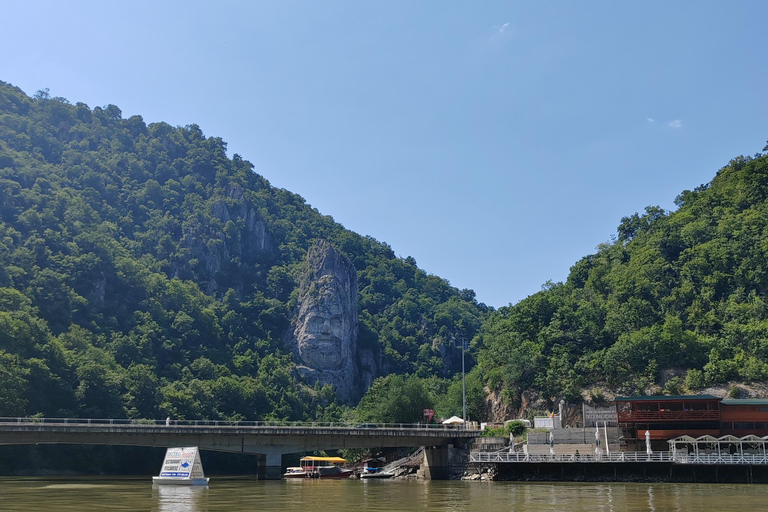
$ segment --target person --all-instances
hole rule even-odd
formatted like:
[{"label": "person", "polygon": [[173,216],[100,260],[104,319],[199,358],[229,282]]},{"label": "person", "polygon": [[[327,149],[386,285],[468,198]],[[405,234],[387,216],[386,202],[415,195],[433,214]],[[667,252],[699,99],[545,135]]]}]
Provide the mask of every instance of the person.
[{"label": "person", "polygon": [[170,421],[171,421],[170,417],[167,417],[166,420],[166,426],[170,426]]}]

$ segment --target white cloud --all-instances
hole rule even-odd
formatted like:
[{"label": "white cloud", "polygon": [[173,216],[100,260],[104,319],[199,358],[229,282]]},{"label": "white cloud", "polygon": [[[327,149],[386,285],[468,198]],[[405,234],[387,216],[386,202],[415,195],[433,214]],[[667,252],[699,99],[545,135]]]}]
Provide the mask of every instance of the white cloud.
[{"label": "white cloud", "polygon": [[682,127],[682,121],[678,119],[676,120],[670,121],[668,124],[669,127],[672,128],[678,129]]},{"label": "white cloud", "polygon": [[487,42],[493,45],[498,45],[503,44],[516,36],[516,27],[510,24],[510,22],[506,22],[498,25],[493,25],[487,40]]},{"label": "white cloud", "polygon": [[649,117],[646,117],[646,120],[651,123],[655,122],[654,121],[654,119]]}]

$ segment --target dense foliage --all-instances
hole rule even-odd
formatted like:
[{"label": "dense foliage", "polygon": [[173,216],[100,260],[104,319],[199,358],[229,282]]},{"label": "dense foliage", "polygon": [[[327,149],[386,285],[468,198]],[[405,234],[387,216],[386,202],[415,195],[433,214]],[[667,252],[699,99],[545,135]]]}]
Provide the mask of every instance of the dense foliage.
[{"label": "dense foliage", "polygon": [[358,272],[361,346],[372,349],[383,361],[382,373],[354,412],[357,421],[416,421],[424,408],[435,408],[439,417],[461,412],[461,353],[454,340],[474,339],[467,360],[467,405],[469,417],[483,419],[487,385],[518,406],[524,389],[540,389],[546,397],[573,399],[598,382],[621,393],[643,392],[660,381],[661,370],[674,369],[681,376],[666,383],[669,391],[682,392],[732,380],[768,380],[768,156],[734,158],[710,183],[679,195],[675,213],[652,207],[621,220],[617,237],[574,265],[565,283],[548,283],[541,292],[495,313],[476,301],[472,290],[455,290],[445,280],[420,270],[412,258],[398,258],[387,244],[352,233],[307,205],[299,195],[273,187],[237,154],[228,158],[223,140],[204,136],[199,126],[173,127],[163,123],[145,124],[139,115],[124,119],[115,105],[94,109],[40,92],[33,98],[0,81],[0,416],[18,415],[259,419],[338,419],[346,407],[335,402],[333,389],[307,388],[297,380],[283,339],[296,303],[296,281],[308,248],[322,237],[350,259]]},{"label": "dense foliage", "polygon": [[[455,415],[461,416],[463,408],[463,395],[461,374],[456,375],[452,380],[432,376],[425,378],[414,375],[400,375],[392,374],[375,380],[354,411],[356,420],[362,422],[375,422],[380,423],[391,422],[412,423],[424,421],[423,413],[424,409],[434,409],[434,420]],[[482,419],[486,416],[485,409],[486,393],[477,369],[466,374],[466,402],[468,419]]]},{"label": "dense foliage", "polygon": [[488,309],[476,301],[472,290],[455,290],[445,280],[420,270],[412,258],[398,258],[387,244],[354,233],[308,206],[300,196],[272,186],[238,155],[228,158],[223,140],[204,136],[199,126],[173,127],[163,123],[145,124],[140,115],[124,119],[118,106],[91,109],[83,103],[73,104],[42,91],[33,98],[0,81],[0,416],[24,415],[159,418],[298,419],[338,417],[341,410],[330,389],[310,389],[297,382],[283,338],[296,302],[296,279],[308,248],[322,237],[351,259],[359,276],[360,343],[382,356],[384,372],[450,378],[460,366],[460,351],[452,347],[454,338],[475,336]]},{"label": "dense foliage", "polygon": [[548,398],[576,399],[583,389],[599,382],[621,393],[642,393],[659,385],[662,370],[673,369],[680,375],[666,384],[669,392],[681,393],[732,380],[764,382],[768,377],[768,157],[758,153],[753,157],[737,157],[719,171],[711,183],[679,195],[674,213],[655,207],[622,219],[615,239],[598,247],[597,253],[581,259],[571,269],[566,283],[547,284],[541,292],[492,314],[473,343],[479,351],[478,362],[487,383],[494,389],[502,389],[510,403],[519,405],[523,390],[537,388]]}]

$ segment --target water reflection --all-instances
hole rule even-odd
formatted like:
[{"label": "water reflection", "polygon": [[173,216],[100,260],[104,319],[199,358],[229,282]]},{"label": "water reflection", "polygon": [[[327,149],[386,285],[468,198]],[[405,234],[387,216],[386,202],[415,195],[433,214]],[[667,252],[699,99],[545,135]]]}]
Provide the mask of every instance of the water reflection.
[{"label": "water reflection", "polygon": [[651,512],[655,512],[656,509],[654,505],[654,499],[653,486],[649,486],[648,489],[648,510]]},{"label": "water reflection", "polygon": [[762,485],[631,483],[561,483],[422,481],[325,481],[311,480],[299,482],[262,481],[246,478],[217,478],[210,487],[166,486],[153,487],[145,478],[105,480],[99,477],[57,478],[0,478],[0,509],[4,512],[38,512],[42,510],[61,512],[131,512],[140,511],[163,512],[221,512],[319,510],[338,512],[473,512],[477,511],[522,512],[598,512],[699,511],[738,512],[764,510],[768,487]]},{"label": "water reflection", "polygon": [[201,512],[204,508],[200,505],[208,490],[207,486],[160,485],[159,485],[152,485],[152,493],[155,504],[152,511],[161,512]]}]

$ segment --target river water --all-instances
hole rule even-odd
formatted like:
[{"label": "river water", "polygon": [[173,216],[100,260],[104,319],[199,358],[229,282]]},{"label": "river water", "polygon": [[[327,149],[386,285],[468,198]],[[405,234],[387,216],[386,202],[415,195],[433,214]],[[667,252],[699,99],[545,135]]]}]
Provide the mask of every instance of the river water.
[{"label": "river water", "polygon": [[150,478],[79,477],[75,478],[0,478],[0,511],[128,511],[183,512],[294,511],[348,512],[373,511],[493,511],[617,511],[758,511],[768,509],[768,485],[594,483],[544,483],[433,481],[362,481],[354,480],[332,481],[259,481],[249,478],[213,478],[207,488],[163,486],[153,488]]}]

